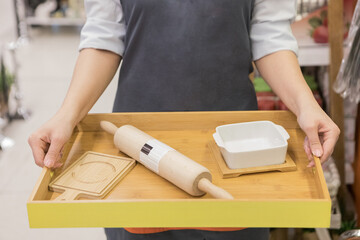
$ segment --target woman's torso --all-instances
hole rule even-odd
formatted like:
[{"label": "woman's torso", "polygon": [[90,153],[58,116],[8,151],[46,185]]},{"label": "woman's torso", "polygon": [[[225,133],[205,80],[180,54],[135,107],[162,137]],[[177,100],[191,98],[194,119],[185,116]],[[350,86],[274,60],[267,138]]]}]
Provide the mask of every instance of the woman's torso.
[{"label": "woman's torso", "polygon": [[123,9],[126,27],[125,46],[117,93],[113,110],[117,112],[187,111],[242,110],[255,110],[257,106],[254,88],[247,75],[252,71],[251,56],[251,49],[249,36],[251,15],[253,4],[252,0],[240,1],[226,0],[120,0]]}]

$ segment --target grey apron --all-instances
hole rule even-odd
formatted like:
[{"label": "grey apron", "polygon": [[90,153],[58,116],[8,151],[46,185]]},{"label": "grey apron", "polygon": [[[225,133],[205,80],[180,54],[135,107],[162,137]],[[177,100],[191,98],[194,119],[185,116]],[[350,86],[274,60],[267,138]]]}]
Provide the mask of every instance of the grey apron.
[{"label": "grey apron", "polygon": [[116,97],[113,109],[114,112],[147,112],[170,111],[203,111],[236,110],[257,110],[257,102],[253,85],[247,76],[252,70],[252,60],[249,34],[253,0],[120,0],[123,8],[126,27],[125,46]]},{"label": "grey apron", "polygon": [[[122,5],[126,26],[125,46],[116,97],[113,112],[149,112],[172,111],[210,111],[233,110],[257,110],[257,103],[254,88],[248,76],[252,69],[252,59],[249,35],[251,15],[253,7],[253,0],[119,0]],[[159,233],[147,234],[132,234],[121,228],[109,228],[104,230],[108,239],[134,240],[151,239],[165,240],[172,239],[202,240],[229,239],[268,239],[269,229],[248,229],[239,231],[223,232],[192,230],[173,230]]]},{"label": "grey apron", "polygon": [[243,230],[237,231],[213,231],[195,230],[191,229],[187,230],[174,230],[157,233],[147,234],[134,234],[120,228],[106,228],[105,231],[108,240],[269,240],[269,229],[265,228],[248,228]]}]

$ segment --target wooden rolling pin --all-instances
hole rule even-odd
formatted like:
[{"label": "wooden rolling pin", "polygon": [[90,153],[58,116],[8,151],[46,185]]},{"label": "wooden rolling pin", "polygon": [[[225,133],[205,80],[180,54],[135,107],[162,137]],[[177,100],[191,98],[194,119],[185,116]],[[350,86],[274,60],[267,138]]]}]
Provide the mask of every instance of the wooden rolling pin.
[{"label": "wooden rolling pin", "polygon": [[208,169],[154,138],[142,131],[130,125],[125,125],[119,128],[107,121],[101,121],[100,124],[104,130],[114,135],[114,142],[117,148],[142,164],[146,167],[172,183],[191,195],[196,196],[200,196],[208,193],[216,198],[223,199],[233,199],[233,196],[223,189],[211,183],[212,177],[210,172]]}]

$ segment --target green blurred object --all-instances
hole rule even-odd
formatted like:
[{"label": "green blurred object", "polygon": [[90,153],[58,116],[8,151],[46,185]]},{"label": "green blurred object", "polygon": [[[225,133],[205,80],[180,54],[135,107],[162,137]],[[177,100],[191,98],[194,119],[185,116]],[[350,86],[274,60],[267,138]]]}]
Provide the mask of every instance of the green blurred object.
[{"label": "green blurred object", "polygon": [[308,21],[310,25],[314,28],[316,28],[321,25],[322,25],[322,19],[318,17],[313,17],[308,20]]},{"label": "green blurred object", "polygon": [[[255,89],[256,92],[272,92],[272,91],[271,87],[267,84],[263,78],[259,77],[255,77],[254,81],[253,82]],[[318,90],[318,85],[315,80],[315,77],[310,75],[304,75],[305,80],[312,91],[314,91]]]},{"label": "green blurred object", "polygon": [[255,89],[256,92],[272,92],[272,90],[269,85],[265,82],[263,78],[259,77],[255,77],[255,78],[253,82]]},{"label": "green blurred object", "polygon": [[338,230],[339,234],[343,234],[342,233],[350,230],[357,229],[356,226],[356,220],[350,220],[346,221],[342,221],[341,224],[341,228]]},{"label": "green blurred object", "polygon": [[310,75],[304,75],[305,80],[312,91],[314,91],[318,90],[318,85],[315,80],[315,77]]},{"label": "green blurred object", "polygon": [[14,76],[7,71],[5,69],[5,80],[3,79],[1,75],[3,74],[0,75],[0,91],[3,91],[4,90],[4,86],[8,86],[7,87],[11,86],[14,82]]}]

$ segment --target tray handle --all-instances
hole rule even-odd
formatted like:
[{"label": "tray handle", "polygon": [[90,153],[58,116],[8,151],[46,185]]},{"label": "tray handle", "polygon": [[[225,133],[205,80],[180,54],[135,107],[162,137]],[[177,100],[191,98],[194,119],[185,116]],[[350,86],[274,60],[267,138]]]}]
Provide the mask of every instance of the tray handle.
[{"label": "tray handle", "polygon": [[216,131],[213,135],[213,137],[216,143],[219,147],[225,148],[224,144],[220,136]]},{"label": "tray handle", "polygon": [[283,136],[287,141],[290,137],[288,133],[281,125],[277,125],[275,124],[276,127],[282,136]]}]

